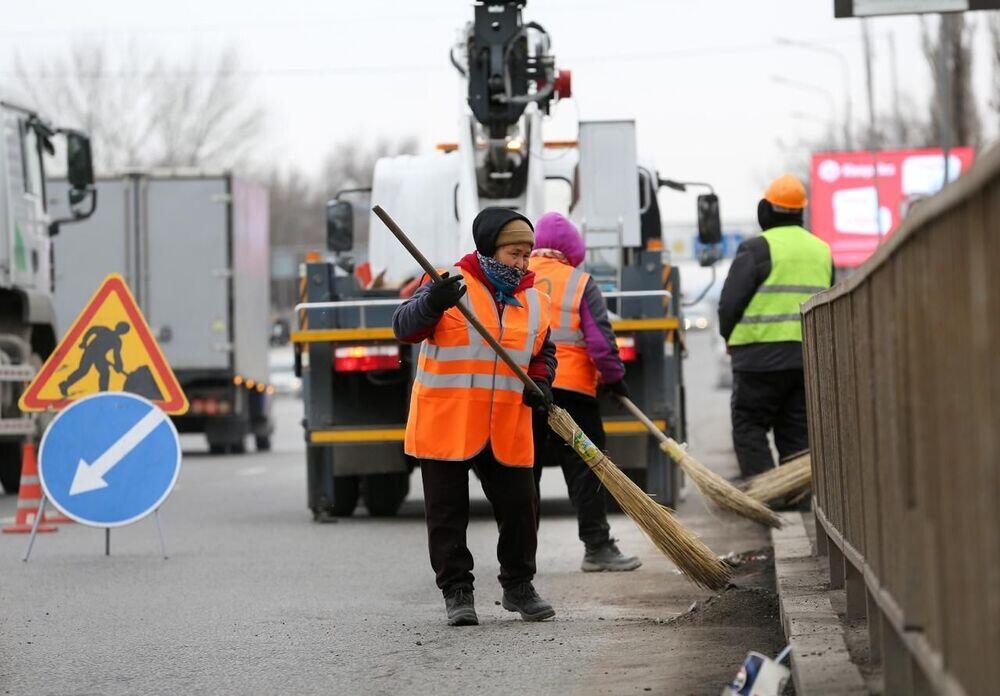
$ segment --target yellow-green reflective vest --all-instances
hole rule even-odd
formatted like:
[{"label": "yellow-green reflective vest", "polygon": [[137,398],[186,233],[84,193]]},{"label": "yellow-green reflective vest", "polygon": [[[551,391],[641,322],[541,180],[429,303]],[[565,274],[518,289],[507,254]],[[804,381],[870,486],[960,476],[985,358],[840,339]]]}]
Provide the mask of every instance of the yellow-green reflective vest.
[{"label": "yellow-green reflective vest", "polygon": [[827,244],[800,226],[785,226],[770,229],[762,234],[770,250],[771,272],[755,294],[729,338],[728,345],[733,346],[755,343],[802,341],[800,305],[813,295],[830,287],[832,270],[831,250]]}]

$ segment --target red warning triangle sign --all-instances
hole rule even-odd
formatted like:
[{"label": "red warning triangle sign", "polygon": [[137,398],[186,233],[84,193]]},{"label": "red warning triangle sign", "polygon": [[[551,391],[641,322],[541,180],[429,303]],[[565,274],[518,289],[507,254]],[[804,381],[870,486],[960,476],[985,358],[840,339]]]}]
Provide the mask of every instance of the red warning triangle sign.
[{"label": "red warning triangle sign", "polygon": [[187,399],[124,280],[119,274],[112,274],[105,279],[21,397],[19,403],[22,411],[58,410],[87,395],[105,391],[124,391],[138,394],[145,397],[169,414],[182,414],[188,410]]}]

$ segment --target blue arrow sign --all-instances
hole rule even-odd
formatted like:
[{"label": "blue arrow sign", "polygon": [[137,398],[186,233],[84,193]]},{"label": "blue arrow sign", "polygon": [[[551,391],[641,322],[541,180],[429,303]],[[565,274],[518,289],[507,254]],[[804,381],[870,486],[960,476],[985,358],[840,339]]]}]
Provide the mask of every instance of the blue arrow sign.
[{"label": "blue arrow sign", "polygon": [[61,512],[80,523],[102,527],[122,526],[137,521],[160,506],[172,489],[180,470],[181,451],[177,432],[169,417],[145,398],[129,393],[98,393],[74,402],[53,420],[42,440],[39,452],[39,476],[45,495]]}]

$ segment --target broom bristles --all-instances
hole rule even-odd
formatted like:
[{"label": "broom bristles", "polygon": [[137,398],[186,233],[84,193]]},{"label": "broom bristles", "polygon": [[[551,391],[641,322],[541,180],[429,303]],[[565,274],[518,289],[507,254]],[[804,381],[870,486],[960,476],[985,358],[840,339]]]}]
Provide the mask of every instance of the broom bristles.
[{"label": "broom bristles", "polygon": [[714,590],[725,588],[730,576],[730,569],[699,538],[677,521],[667,508],[655,502],[620,470],[583,432],[568,413],[562,408],[552,407],[548,419],[549,425],[584,461],[595,473],[624,511],[644,532],[657,548],[676,564],[680,571],[693,582],[703,587]]},{"label": "broom bristles", "polygon": [[670,439],[661,443],[661,448],[692,480],[698,489],[705,497],[718,506],[766,526],[777,528],[781,526],[780,518],[769,508],[761,502],[749,496],[716,473],[698,461],[674,440]]},{"label": "broom bristles", "polygon": [[805,454],[789,461],[778,467],[751,478],[743,491],[750,497],[763,503],[767,503],[776,500],[795,494],[801,495],[807,492],[811,486],[811,461],[809,455]]}]

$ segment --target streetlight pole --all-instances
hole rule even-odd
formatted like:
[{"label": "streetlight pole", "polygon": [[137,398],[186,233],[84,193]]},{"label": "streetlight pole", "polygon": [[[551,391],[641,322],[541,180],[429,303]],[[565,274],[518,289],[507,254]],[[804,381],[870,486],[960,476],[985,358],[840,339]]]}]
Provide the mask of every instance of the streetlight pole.
[{"label": "streetlight pole", "polygon": [[847,151],[853,149],[852,134],[852,108],[849,61],[843,53],[827,46],[783,37],[778,37],[775,42],[780,45],[791,46],[832,56],[837,59],[841,66],[845,95],[844,100],[843,129],[844,144]]},{"label": "streetlight pole", "polygon": [[[777,75],[772,75],[771,80],[776,83],[790,88],[817,94],[822,94],[828,102],[831,113],[836,114],[834,94],[831,91],[823,87],[810,83],[793,80]],[[834,123],[837,121],[834,117]]]}]

